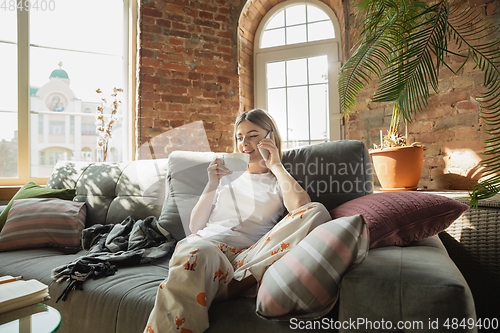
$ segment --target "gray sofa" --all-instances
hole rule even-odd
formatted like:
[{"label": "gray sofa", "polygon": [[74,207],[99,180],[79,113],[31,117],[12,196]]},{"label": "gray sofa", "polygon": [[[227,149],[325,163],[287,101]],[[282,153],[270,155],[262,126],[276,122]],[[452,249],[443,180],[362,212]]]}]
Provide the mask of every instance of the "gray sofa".
[{"label": "gray sofa", "polygon": [[[404,247],[392,246],[370,250],[364,263],[345,274],[342,281],[339,301],[333,310],[324,318],[309,322],[270,321],[259,318],[255,313],[255,299],[241,298],[225,303],[214,304],[210,310],[210,332],[288,332],[298,328],[314,328],[309,331],[331,330],[367,332],[396,331],[400,332],[425,331],[438,319],[441,328],[432,332],[449,331],[441,326],[447,318],[475,318],[474,304],[469,287],[437,236]],[[170,159],[146,160],[115,164],[68,162],[58,164],[47,185],[51,188],[77,188],[76,201],[86,201],[88,210],[86,225],[119,223],[129,215],[137,219],[153,215],[159,218],[160,223],[178,240],[186,233],[185,214],[203,188],[208,161],[214,157],[208,153],[173,154]],[[57,283],[50,278],[52,268],[68,263],[84,254],[83,250],[76,254],[63,254],[57,249],[44,248],[0,253],[0,275],[22,275],[27,279],[37,279],[49,285],[52,299],[46,303],[61,311],[62,320],[59,332],[98,332],[137,333],[142,331],[153,305],[157,288],[168,274],[169,255],[153,264],[131,267],[120,267],[113,276],[85,281],[82,291],[72,291],[65,302],[54,303],[67,284]],[[284,152],[283,164],[309,193],[312,200],[321,202],[330,210],[346,201],[371,193],[372,187],[370,160],[363,143],[356,141],[337,141]],[[406,328],[399,329],[395,326],[399,321],[406,321]],[[408,323],[422,321],[423,328]],[[394,325],[389,329],[387,321]]]}]

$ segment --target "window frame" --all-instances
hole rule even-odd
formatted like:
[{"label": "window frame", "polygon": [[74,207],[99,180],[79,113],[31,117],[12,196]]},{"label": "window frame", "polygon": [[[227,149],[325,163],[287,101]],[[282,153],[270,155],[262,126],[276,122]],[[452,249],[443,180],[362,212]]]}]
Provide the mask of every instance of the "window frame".
[{"label": "window frame", "polygon": [[[40,185],[45,185],[49,178],[45,177],[32,177],[30,173],[30,138],[31,134],[30,127],[34,126],[39,127],[38,123],[30,124],[30,99],[29,78],[30,48],[29,35],[29,11],[22,10],[20,6],[17,10],[17,56],[18,64],[17,68],[18,84],[18,108],[17,112],[18,126],[18,176],[10,178],[0,178],[0,200],[4,200],[5,196],[1,194],[2,187],[17,187],[32,181]],[[135,141],[136,95],[137,77],[136,73],[137,63],[137,42],[138,0],[123,0],[124,33],[123,38],[123,53],[125,58],[123,62],[124,80],[124,91],[128,99],[122,101],[123,107],[126,111],[124,115],[127,119],[127,126],[124,132],[125,138],[129,143],[123,153],[123,160],[135,160],[136,152]]]},{"label": "window frame", "polygon": [[[266,64],[271,62],[313,57],[327,54],[328,62],[328,74],[329,78],[328,82],[329,98],[329,127],[330,141],[340,140],[344,138],[343,132],[342,116],[340,112],[340,101],[338,91],[338,84],[337,80],[341,66],[340,57],[340,26],[337,17],[331,8],[322,2],[311,0],[291,0],[279,4],[275,6],[265,15],[256,31],[254,42],[254,104],[256,108],[267,109],[267,91]],[[311,4],[323,10],[329,17],[333,24],[335,37],[329,39],[271,47],[260,48],[260,43],[264,30],[265,25],[276,13],[287,7],[298,4]]]}]

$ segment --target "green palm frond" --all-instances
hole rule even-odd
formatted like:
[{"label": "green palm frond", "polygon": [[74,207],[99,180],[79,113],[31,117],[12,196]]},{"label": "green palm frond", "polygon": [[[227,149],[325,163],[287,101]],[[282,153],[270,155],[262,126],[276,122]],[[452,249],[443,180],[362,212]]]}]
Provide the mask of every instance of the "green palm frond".
[{"label": "green palm frond", "polygon": [[422,11],[407,20],[420,23],[403,31],[406,38],[396,45],[396,54],[383,76],[379,87],[373,99],[374,102],[394,102],[398,104],[405,119],[411,122],[411,116],[414,112],[419,111],[427,106],[427,100],[430,94],[429,85],[437,92],[439,71],[443,57],[443,53],[447,48],[447,25],[448,9],[445,2],[440,2]]},{"label": "green palm frond", "polygon": [[[483,154],[488,157],[480,163],[485,170],[482,182],[472,189],[471,198],[471,205],[477,205],[477,200],[491,196],[500,191],[500,38],[494,38],[497,28],[483,18],[483,14],[479,10],[466,6],[460,1],[438,0],[434,2],[424,2],[417,0],[360,0],[357,6],[358,10],[357,21],[362,28],[356,43],[357,47],[353,54],[342,68],[339,79],[339,91],[342,111],[345,115],[353,110],[358,96],[375,77],[380,83],[373,98],[373,102],[392,102],[396,104],[406,121],[411,121],[412,114],[425,108],[432,89],[437,92],[440,67],[444,66],[456,73],[470,60],[484,73],[484,82],[475,97],[479,104],[481,117],[485,125],[485,130],[489,137],[485,142],[486,146]],[[458,69],[453,70],[446,60],[450,54],[463,59]]]},{"label": "green palm frond", "polygon": [[472,188],[472,192],[468,195],[470,195],[470,208],[478,208],[478,201],[484,199],[490,198],[500,191],[498,180],[496,183],[491,183],[488,181],[484,181],[476,185]]},{"label": "green palm frond", "polygon": [[[364,7],[365,1],[359,4],[360,7],[370,11],[361,34],[365,38],[359,41],[360,45],[342,68],[342,73],[339,78],[340,104],[344,114],[351,112],[356,103],[356,99],[360,93],[372,80],[373,76],[381,76],[383,69],[382,64],[388,63],[391,59],[386,55],[392,51],[392,46],[388,37],[391,27],[398,18],[398,7],[396,3],[392,1],[379,1],[377,8],[371,7]],[[389,7],[396,11],[395,13],[389,13]]]},{"label": "green palm frond", "polygon": [[[432,9],[427,11],[422,11],[425,6],[425,2],[404,0],[396,1],[369,1],[363,0],[358,5],[359,9],[358,14],[362,13],[363,27],[361,34],[364,38],[358,42],[359,46],[351,57],[342,68],[342,73],[339,79],[339,90],[341,98],[341,108],[344,113],[352,112],[356,99],[359,94],[372,80],[375,75],[379,81],[384,82],[391,78],[395,78],[382,87],[381,93],[377,94],[373,101],[396,101],[397,97],[391,100],[393,84],[402,85],[402,75],[401,68],[396,59],[400,58],[407,59],[410,55],[404,46],[412,29],[415,29],[415,22],[419,23]],[[422,19],[414,18],[416,12]],[[400,93],[395,93],[399,97]],[[402,111],[407,114],[406,110]]]}]

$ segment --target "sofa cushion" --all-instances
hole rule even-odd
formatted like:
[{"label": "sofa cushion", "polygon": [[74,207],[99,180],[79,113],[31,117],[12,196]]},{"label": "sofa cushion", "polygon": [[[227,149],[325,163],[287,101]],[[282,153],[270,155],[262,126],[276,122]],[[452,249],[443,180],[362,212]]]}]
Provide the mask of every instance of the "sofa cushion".
[{"label": "sofa cushion", "polygon": [[189,229],[190,217],[191,212],[202,193],[208,181],[207,169],[210,163],[217,157],[222,157],[222,154],[207,152],[174,151],[170,155],[168,161],[168,172],[166,178],[166,185],[168,194],[165,200],[159,220],[159,225],[166,230],[178,241],[182,239],[191,233]]},{"label": "sofa cushion", "polygon": [[317,227],[288,253],[270,267],[264,275],[257,295],[257,314],[263,318],[284,320],[292,318],[307,319],[319,318],[329,312],[336,303],[341,279],[346,270],[361,263],[367,255],[369,240],[365,221],[359,214],[351,217],[340,218],[323,224]]},{"label": "sofa cushion", "polygon": [[283,164],[288,171],[307,192],[313,202],[321,202],[329,211],[334,208],[350,200],[372,193],[373,189],[372,175],[373,171],[370,157],[363,142],[354,140],[339,140],[283,151]]},{"label": "sofa cushion", "polygon": [[75,201],[87,203],[87,227],[96,224],[115,224],[120,223],[130,215],[137,220],[152,216],[159,217],[165,196],[165,177],[167,170],[167,159],[158,159],[153,161],[149,160],[140,160],[131,162],[113,163],[73,162],[65,161],[57,163],[53,172],[47,183],[47,187],[57,189],[76,187],[76,194]]},{"label": "sofa cushion", "polygon": [[[344,275],[340,289],[339,322],[354,322],[359,324],[344,330],[346,332],[401,332],[448,331],[443,325],[447,319],[450,324],[452,319],[476,318],[473,297],[465,279],[448,255],[437,235],[424,240],[412,243],[411,246],[388,246],[369,250],[369,254],[362,264]],[[397,330],[397,323],[416,325],[409,328]],[[429,324],[438,320],[439,328],[430,329]],[[474,329],[464,329],[463,332],[474,332]],[[380,326],[383,319],[385,323],[384,329]],[[387,329],[388,325],[392,325],[392,329]]]},{"label": "sofa cushion", "polygon": [[386,193],[376,193],[352,200],[330,211],[332,218],[336,218],[358,214],[363,215],[367,222],[370,233],[370,248],[392,245],[405,245],[411,242],[421,240],[434,235],[444,230],[466,210],[468,206],[457,201],[443,196],[426,193],[414,192],[390,192]]},{"label": "sofa cushion", "polygon": [[80,248],[80,235],[85,225],[86,209],[85,203],[81,203],[53,198],[37,198],[35,199],[21,199],[13,201],[5,226],[0,233],[0,251],[5,251],[30,248],[51,247],[64,248],[66,252],[77,252]]},{"label": "sofa cushion", "polygon": [[58,198],[66,200],[71,200],[75,197],[76,191],[73,186],[69,186],[65,188],[55,190],[53,189],[40,186],[31,181],[30,181],[21,188],[14,196],[10,201],[7,206],[3,209],[0,215],[0,231],[4,225],[11,206],[12,206],[14,200],[32,198]]}]

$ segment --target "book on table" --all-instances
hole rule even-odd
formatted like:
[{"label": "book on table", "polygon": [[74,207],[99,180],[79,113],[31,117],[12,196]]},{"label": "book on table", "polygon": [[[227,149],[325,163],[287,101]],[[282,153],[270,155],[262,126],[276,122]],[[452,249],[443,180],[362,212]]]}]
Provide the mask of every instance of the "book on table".
[{"label": "book on table", "polygon": [[[48,291],[48,286],[36,280],[32,279],[33,280],[19,280],[0,284],[0,313],[2,313],[24,307],[44,301],[50,298]],[[11,276],[0,276],[0,281],[7,279],[14,278]]]}]

